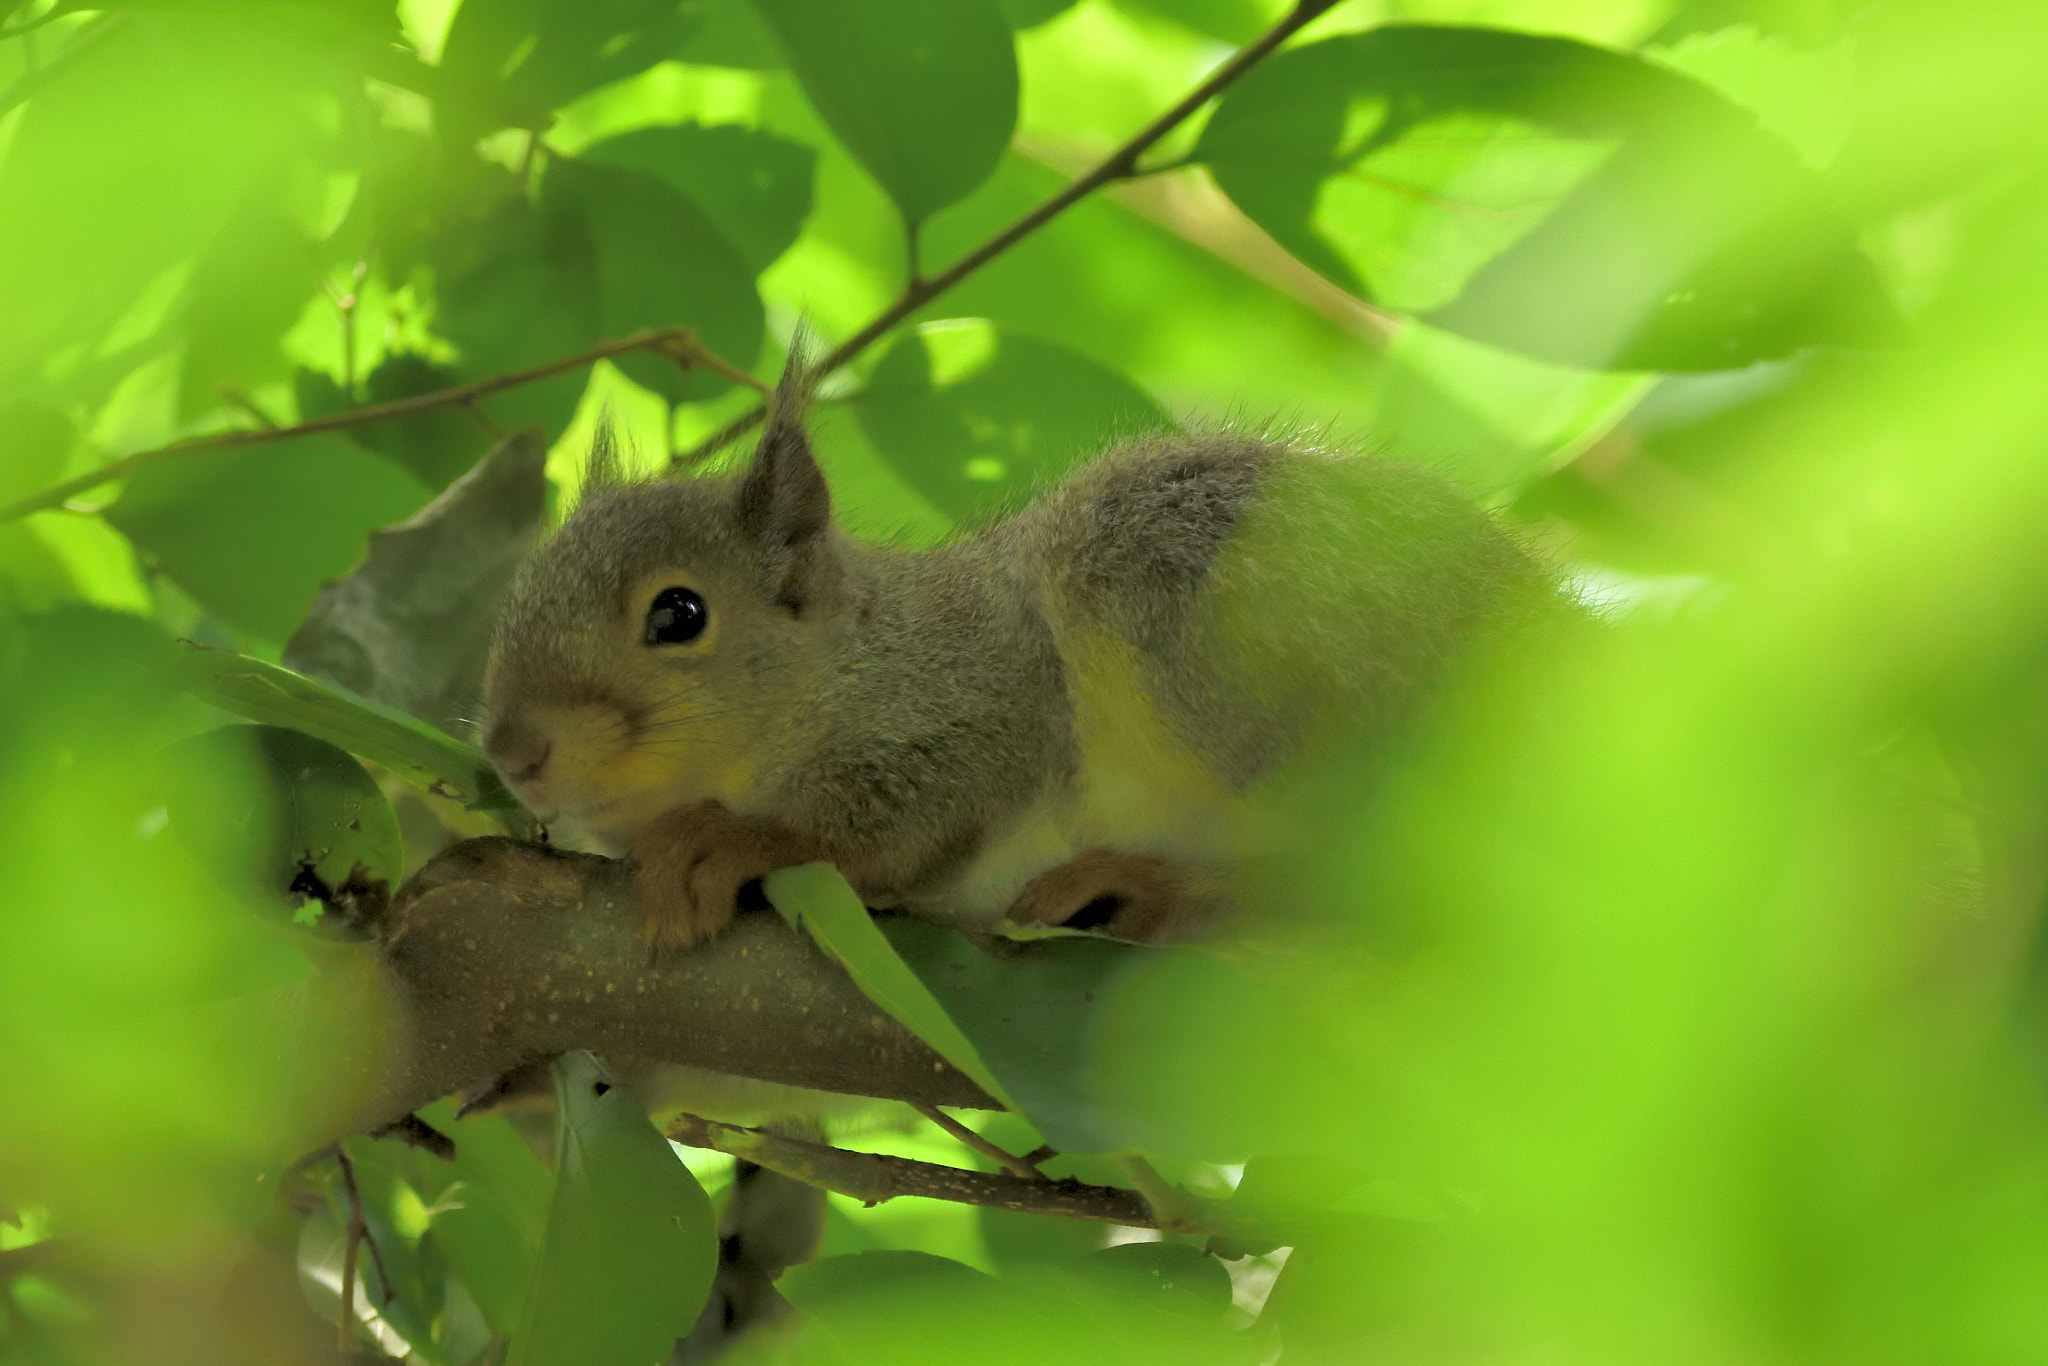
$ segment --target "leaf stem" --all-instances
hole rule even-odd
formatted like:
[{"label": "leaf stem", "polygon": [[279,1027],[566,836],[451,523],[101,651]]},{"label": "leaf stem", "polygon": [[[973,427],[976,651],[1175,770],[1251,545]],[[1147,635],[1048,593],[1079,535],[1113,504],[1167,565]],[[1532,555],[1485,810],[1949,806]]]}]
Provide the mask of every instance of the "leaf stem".
[{"label": "leaf stem", "polygon": [[276,442],[410,416],[451,407],[472,408],[478,400],[504,390],[523,386],[624,354],[647,351],[665,355],[682,365],[699,367],[766,394],[770,386],[702,346],[691,328],[674,326],[639,332],[530,368],[403,399],[348,409],[292,426],[224,431],[129,454],[11,503],[0,505],[0,525],[61,505],[73,497],[105,483],[126,477],[146,464],[212,451]]},{"label": "leaf stem", "polygon": [[[922,307],[1095,191],[1115,181],[1140,175],[1137,163],[1142,154],[1193,115],[1295,33],[1333,7],[1338,0],[1298,0],[1291,11],[1266,32],[1216,68],[1188,94],[1056,194],[1009,224],[939,274],[923,280],[914,271],[896,301],[815,363],[813,377],[820,377],[845,365]],[[767,411],[764,403],[730,422],[673,462],[684,467],[696,464],[760,423]]]}]

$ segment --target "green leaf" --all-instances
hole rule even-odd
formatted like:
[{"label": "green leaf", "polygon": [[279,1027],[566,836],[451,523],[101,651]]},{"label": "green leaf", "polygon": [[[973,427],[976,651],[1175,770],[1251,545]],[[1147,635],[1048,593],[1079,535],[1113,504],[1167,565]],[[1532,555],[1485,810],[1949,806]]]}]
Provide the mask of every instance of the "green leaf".
[{"label": "green leaf", "polygon": [[1193,1320],[1218,1322],[1233,1300],[1230,1274],[1216,1258],[1186,1243],[1159,1242],[1122,1244],[1093,1253],[1075,1268],[1091,1282]]},{"label": "green leaf", "polygon": [[1170,18],[1199,32],[1233,45],[1241,46],[1256,38],[1287,10],[1286,4],[1275,5],[1263,0],[1122,0],[1123,6]]},{"label": "green leaf", "polygon": [[216,617],[265,640],[282,641],[299,621],[321,583],[348,570],[362,556],[368,531],[404,519],[425,503],[431,492],[413,476],[340,436],[321,434],[257,447],[205,453],[145,465],[133,474],[105,516]]},{"label": "green leaf", "polygon": [[[757,358],[764,330],[762,305],[752,280],[755,272],[698,206],[652,174],[563,158],[551,163],[542,189],[543,211],[565,223],[578,223],[593,249],[599,333],[614,338],[647,328],[684,324],[696,329],[704,345],[743,369]],[[652,355],[625,355],[612,362],[640,384],[673,399],[699,398],[723,392],[731,382],[706,371],[681,372],[672,361]]]},{"label": "green leaf", "polygon": [[1000,7],[1006,20],[1014,30],[1021,31],[1043,24],[1072,8],[1076,0],[999,0]]},{"label": "green leaf", "polygon": [[253,657],[194,645],[176,665],[177,676],[186,690],[218,707],[254,721],[291,727],[330,742],[393,772],[421,789],[462,802],[473,809],[512,811],[520,809],[480,751],[415,718]]},{"label": "green leaf", "polygon": [[262,184],[250,192],[197,265],[188,286],[184,322],[186,338],[179,379],[179,408],[185,414],[205,413],[223,406],[226,385],[247,392],[285,375],[288,364],[280,343],[314,291],[318,270],[312,252],[273,184]]},{"label": "green leaf", "polygon": [[0,403],[0,502],[11,502],[54,484],[62,476],[68,455],[77,438],[73,422],[57,409],[22,399]]},{"label": "green leaf", "polygon": [[403,845],[396,815],[371,776],[346,750],[297,730],[271,725],[234,725],[192,736],[167,747],[158,757],[159,781],[172,827],[184,844],[227,886],[279,905],[294,891],[304,896],[307,874],[326,890],[377,883],[394,888],[403,873]]},{"label": "green leaf", "polygon": [[979,318],[926,323],[898,342],[878,365],[854,408],[864,433],[904,479],[949,515],[962,517],[997,509],[1021,499],[1122,435],[1166,425],[1169,418],[1145,392],[1122,375],[1062,346],[1000,330]]},{"label": "green leaf", "polygon": [[[491,445],[490,437],[470,414],[450,408],[350,429],[350,438],[402,466],[430,488],[441,489],[472,467]],[[364,386],[364,404],[383,404],[459,385],[463,378],[457,371],[417,355],[401,353],[389,356],[371,372]]]},{"label": "green leaf", "polygon": [[431,1234],[496,1333],[509,1335],[518,1327],[519,1315],[546,1230],[552,1187],[549,1171],[503,1116],[487,1115],[454,1120],[452,1102],[442,1102],[421,1117],[455,1143],[456,1159],[442,1169],[447,1181],[433,1190],[423,1190],[433,1208]]},{"label": "green leaf", "polygon": [[697,1318],[717,1265],[717,1240],[710,1202],[686,1166],[651,1124],[633,1092],[611,1079],[592,1055],[576,1050],[554,1063],[557,1106],[555,1187],[542,1246],[512,1343],[508,1366],[616,1366],[663,1361]]},{"label": "green leaf", "polygon": [[1131,945],[1091,936],[1074,935],[1017,944],[978,943],[955,931],[903,917],[880,922],[892,949],[938,1001],[1010,1094],[1047,1140],[1064,1153],[1104,1153],[1141,1145],[1148,1132],[1110,1096],[1098,1093],[1093,1083],[1098,1003],[1113,992],[1119,978],[1134,965],[1184,951]]},{"label": "green leaf", "polygon": [[[468,381],[531,367],[591,347],[600,336],[600,304],[596,248],[580,215],[546,211],[506,184],[506,193],[485,215],[453,224],[422,248],[436,275],[436,326],[460,351],[457,370]],[[588,379],[584,373],[573,372],[494,395],[479,406],[503,428],[541,425],[554,437],[567,425]]]},{"label": "green leaf", "polygon": [[449,28],[439,65],[449,83],[475,97],[491,91],[479,108],[464,113],[482,131],[506,124],[544,130],[551,111],[580,94],[639,72],[673,55],[699,26],[698,6],[685,0],[580,0],[572,5],[546,0],[464,0]]},{"label": "green leaf", "polygon": [[830,863],[813,863],[771,873],[763,881],[768,899],[791,925],[810,934],[825,952],[846,969],[857,986],[888,1015],[907,1028],[995,1098],[1016,1109],[978,1051],[876,925],[856,893]]},{"label": "green leaf", "polygon": [[812,148],[765,131],[734,124],[682,126],[642,128],[600,141],[581,152],[582,160],[652,175],[692,201],[746,260],[753,274],[764,270],[795,241],[812,208],[816,153]]},{"label": "green leaf", "polygon": [[1748,114],[1695,81],[1654,64],[1566,39],[1470,28],[1391,26],[1296,47],[1256,69],[1225,95],[1196,148],[1228,195],[1295,254],[1347,288],[1455,331],[1557,363],[1598,369],[1726,369],[1815,344],[1885,345],[1897,340],[1898,317],[1817,178]]},{"label": "green leaf", "polygon": [[849,5],[837,0],[755,0],[757,11],[776,36],[807,96],[831,129],[890,196],[909,223],[916,224],[976,189],[994,170],[1010,140],[1017,119],[1018,75],[1010,29],[994,0],[892,0],[888,3]]},{"label": "green leaf", "polygon": [[919,1252],[875,1250],[790,1268],[777,1287],[806,1318],[798,1360],[843,1363],[885,1362],[901,1366],[979,1361],[1020,1363],[1129,1360],[1247,1366],[1256,1359],[1256,1345],[1216,1324],[1220,1311],[1199,1325],[1191,1321],[1188,1301],[1213,1293],[1213,1280],[1175,1265],[1201,1291],[1177,1299],[1146,1283],[1139,1295],[1125,1292],[1129,1282],[1151,1279],[1145,1267],[1132,1266],[1129,1280],[1087,1258],[1080,1269],[1029,1267],[999,1280],[947,1259]]}]

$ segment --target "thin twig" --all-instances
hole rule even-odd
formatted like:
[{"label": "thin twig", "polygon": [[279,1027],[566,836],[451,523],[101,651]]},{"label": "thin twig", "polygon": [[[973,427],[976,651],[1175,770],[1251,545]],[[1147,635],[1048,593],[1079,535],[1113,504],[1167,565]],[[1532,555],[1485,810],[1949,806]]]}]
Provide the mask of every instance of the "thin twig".
[{"label": "thin twig", "polygon": [[697,366],[766,394],[769,386],[701,345],[691,328],[675,326],[644,331],[526,369],[412,397],[344,410],[289,427],[269,429],[237,429],[191,439],[125,456],[0,508],[0,525],[61,505],[74,496],[129,474],[145,464],[217,450],[241,448],[406,417],[450,407],[468,407],[491,394],[532,383],[630,352],[653,352],[667,356],[684,366]]},{"label": "thin twig", "polygon": [[1033,1165],[991,1141],[961,1122],[945,1114],[936,1107],[919,1103],[914,1106],[917,1112],[969,1148],[989,1158],[1014,1175],[1028,1179],[1041,1180],[1049,1179]]},{"label": "thin twig", "polygon": [[1055,1180],[978,1172],[889,1155],[854,1152],[685,1114],[669,1126],[668,1136],[678,1143],[732,1154],[803,1183],[844,1194],[871,1205],[899,1196],[917,1196],[970,1205],[1177,1232],[1256,1238],[1224,1204],[1189,1196],[1182,1223],[1163,1223],[1138,1191],[1086,1184],[1072,1179]]},{"label": "thin twig", "polygon": [[[1150,148],[1193,115],[1295,33],[1333,7],[1338,0],[1298,0],[1291,11],[1264,34],[1219,66],[1191,92],[1062,190],[1016,220],[937,275],[923,280],[914,272],[895,302],[817,362],[812,377],[821,378],[852,360],[920,308],[1096,190],[1112,182],[1139,174],[1137,160]],[[761,422],[767,411],[764,403],[726,424],[674,462],[684,466],[697,464]]]},{"label": "thin twig", "polygon": [[359,1249],[367,1234],[367,1225],[362,1212],[359,1192],[355,1182],[352,1162],[341,1143],[337,1143],[334,1148],[343,1178],[351,1215],[345,1227],[343,1261],[340,1290],[340,1309],[337,1325],[339,1350],[346,1353],[352,1348],[355,1313],[355,1286],[357,1278]]}]

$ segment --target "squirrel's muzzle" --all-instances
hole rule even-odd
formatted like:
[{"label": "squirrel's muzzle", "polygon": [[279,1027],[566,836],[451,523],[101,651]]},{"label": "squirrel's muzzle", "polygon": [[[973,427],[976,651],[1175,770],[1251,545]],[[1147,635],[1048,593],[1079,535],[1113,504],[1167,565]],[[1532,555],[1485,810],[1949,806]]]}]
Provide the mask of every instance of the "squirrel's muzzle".
[{"label": "squirrel's muzzle", "polygon": [[553,748],[551,737],[517,713],[495,719],[486,737],[484,747],[486,754],[507,780],[515,785],[536,782],[543,776]]}]

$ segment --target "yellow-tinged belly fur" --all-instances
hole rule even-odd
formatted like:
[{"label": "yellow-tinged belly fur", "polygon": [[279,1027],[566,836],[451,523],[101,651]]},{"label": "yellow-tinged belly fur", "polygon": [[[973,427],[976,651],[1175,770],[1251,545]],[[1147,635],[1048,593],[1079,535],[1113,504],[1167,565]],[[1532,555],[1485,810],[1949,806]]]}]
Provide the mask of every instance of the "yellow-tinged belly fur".
[{"label": "yellow-tinged belly fur", "polygon": [[1001,918],[1030,878],[1092,847],[1153,854],[1180,862],[1219,863],[1234,857],[1231,834],[1240,798],[1196,760],[1170,731],[1145,687],[1130,646],[1097,628],[1061,632],[1061,652],[1067,662],[1081,764],[1072,786],[1045,793],[973,861],[942,910],[963,920],[984,923]]}]

